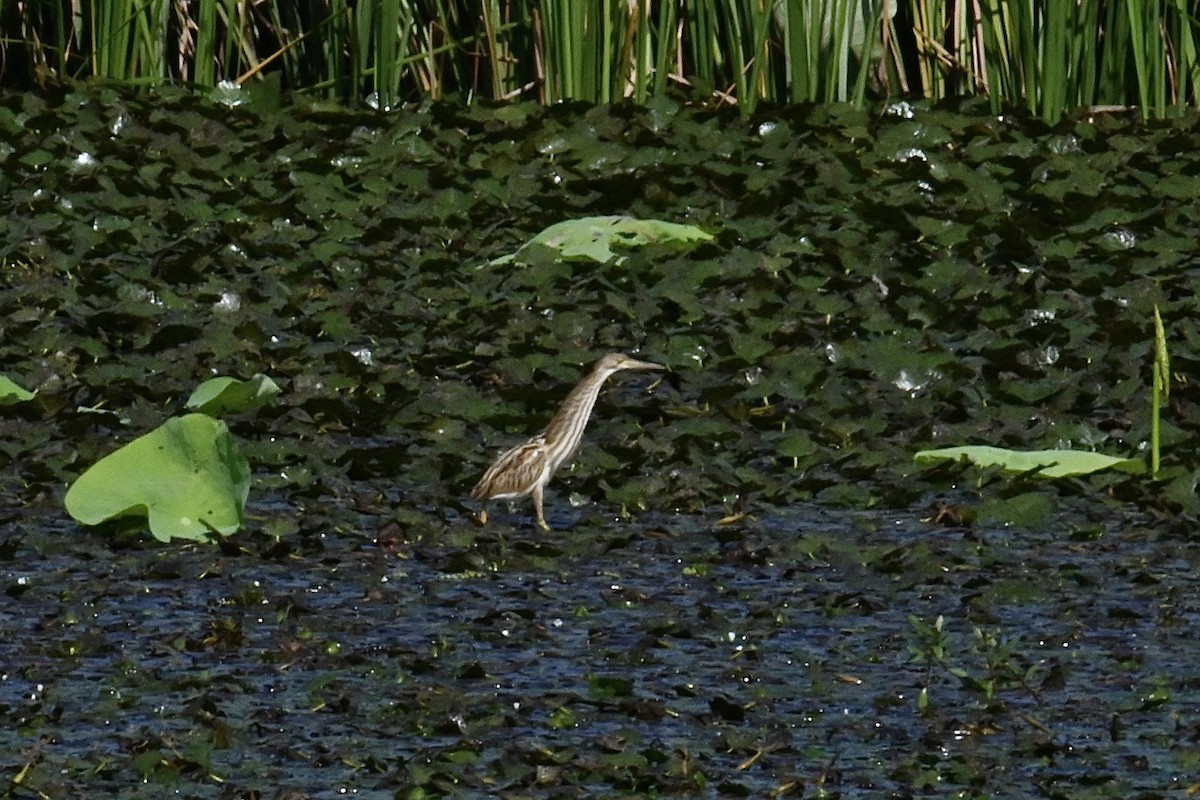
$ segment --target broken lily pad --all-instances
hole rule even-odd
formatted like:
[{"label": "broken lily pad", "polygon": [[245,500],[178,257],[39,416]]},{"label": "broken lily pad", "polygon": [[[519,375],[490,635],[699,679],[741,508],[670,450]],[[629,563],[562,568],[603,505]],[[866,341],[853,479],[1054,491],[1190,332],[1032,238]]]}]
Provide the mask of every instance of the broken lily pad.
[{"label": "broken lily pad", "polygon": [[699,243],[711,240],[713,236],[696,226],[655,220],[642,220],[623,215],[585,217],[557,223],[546,228],[514,253],[492,260],[492,266],[523,261],[523,255],[533,248],[547,248],[557,252],[561,260],[570,262],[591,261],[603,264],[620,264],[625,258],[617,251],[631,249],[654,243],[676,244],[684,252]]},{"label": "broken lily pad", "polygon": [[219,416],[225,413],[236,413],[255,409],[271,401],[280,394],[281,389],[272,379],[260,373],[245,381],[226,376],[214,378],[206,381],[196,388],[186,402],[186,408],[213,416]]},{"label": "broken lily pad", "polygon": [[1139,459],[1126,459],[1088,451],[1062,450],[1018,451],[990,446],[962,446],[920,451],[913,456],[919,462],[966,459],[980,466],[998,466],[1010,472],[1029,473],[1040,477],[1055,478],[1084,475],[1107,469],[1115,469],[1122,472],[1137,474],[1145,471],[1145,463]]},{"label": "broken lily pad", "polygon": [[94,525],[120,516],[146,515],[152,536],[164,542],[176,537],[196,541],[210,540],[213,531],[228,535],[239,530],[250,483],[250,468],[223,422],[203,414],[190,414],[169,421],[97,462],[70,487],[64,500],[68,513],[81,524]]}]

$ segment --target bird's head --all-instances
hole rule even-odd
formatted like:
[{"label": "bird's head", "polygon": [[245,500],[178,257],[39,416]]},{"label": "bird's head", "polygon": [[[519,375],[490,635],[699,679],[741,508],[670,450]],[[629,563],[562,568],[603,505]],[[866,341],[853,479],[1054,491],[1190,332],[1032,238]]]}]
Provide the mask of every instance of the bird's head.
[{"label": "bird's head", "polygon": [[622,353],[609,353],[601,358],[596,365],[596,370],[601,370],[610,374],[623,370],[662,370],[666,368],[661,365],[650,362],[638,360]]}]

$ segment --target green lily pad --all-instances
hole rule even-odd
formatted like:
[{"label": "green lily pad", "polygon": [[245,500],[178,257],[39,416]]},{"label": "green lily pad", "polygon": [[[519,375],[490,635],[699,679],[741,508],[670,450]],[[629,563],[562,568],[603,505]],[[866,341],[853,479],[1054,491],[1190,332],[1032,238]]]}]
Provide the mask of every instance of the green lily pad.
[{"label": "green lily pad", "polygon": [[64,500],[68,513],[80,523],[92,525],[121,516],[146,515],[152,535],[163,542],[176,538],[198,541],[209,540],[213,531],[228,535],[238,531],[249,489],[250,469],[224,423],[201,413],[175,418],[100,460],[83,474],[69,489]]},{"label": "green lily pad", "polygon": [[245,381],[230,377],[218,377],[206,381],[196,388],[186,402],[187,408],[213,416],[219,416],[225,413],[234,413],[252,410],[268,403],[280,394],[281,389],[272,379],[260,373]]},{"label": "green lily pad", "polygon": [[26,402],[34,398],[35,393],[27,390],[17,384],[6,376],[0,376],[0,406],[12,405],[21,402]]},{"label": "green lily pad", "polygon": [[560,222],[550,226],[538,234],[515,253],[495,259],[490,264],[498,265],[519,261],[528,249],[542,247],[555,251],[563,261],[591,261],[603,264],[621,263],[625,258],[616,251],[631,249],[653,243],[668,243],[678,245],[681,250],[689,249],[696,244],[711,240],[712,235],[695,226],[655,220],[639,220],[625,215],[587,217]]},{"label": "green lily pad", "polygon": [[1088,451],[1064,450],[1017,451],[990,446],[963,446],[921,451],[914,455],[915,461],[956,460],[964,458],[980,466],[998,466],[1008,471],[1034,474],[1041,477],[1054,478],[1083,475],[1107,469],[1112,469],[1133,474],[1145,472],[1145,463],[1139,459],[1125,459]]}]

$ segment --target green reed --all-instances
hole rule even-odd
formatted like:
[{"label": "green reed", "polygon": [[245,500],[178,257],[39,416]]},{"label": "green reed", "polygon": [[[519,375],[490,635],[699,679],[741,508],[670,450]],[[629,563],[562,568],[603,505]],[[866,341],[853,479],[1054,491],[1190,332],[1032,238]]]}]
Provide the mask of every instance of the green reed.
[{"label": "green reed", "polygon": [[1161,428],[1160,417],[1162,407],[1169,397],[1170,384],[1171,380],[1170,361],[1166,340],[1166,335],[1158,307],[1154,305],[1155,355],[1152,368],[1152,390],[1151,394],[1152,404],[1150,426],[1151,475],[1157,479],[1160,471],[1161,461]]},{"label": "green reed", "polygon": [[1197,43],[1197,3],[1192,0],[976,0],[533,0],[284,0],[252,4],[234,0],[26,0],[0,16],[0,84],[21,88],[67,79],[101,78],[129,83],[254,81],[276,72],[282,85],[301,93],[356,102],[372,99],[384,108],[422,98],[576,100],[605,103],[631,98],[640,102],[670,89],[751,112],[759,103],[853,102],[902,97],[943,98],[978,95],[988,97],[994,111],[1018,106],[1052,121],[1073,108],[1137,106],[1145,117],[1162,117],[1196,104],[1200,65]]}]

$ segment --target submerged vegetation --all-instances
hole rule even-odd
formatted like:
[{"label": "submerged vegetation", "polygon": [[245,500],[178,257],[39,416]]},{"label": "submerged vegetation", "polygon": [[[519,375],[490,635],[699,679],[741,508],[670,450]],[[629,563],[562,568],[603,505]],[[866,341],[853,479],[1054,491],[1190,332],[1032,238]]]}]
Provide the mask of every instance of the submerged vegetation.
[{"label": "submerged vegetation", "polygon": [[590,0],[488,0],[478,3],[402,0],[245,2],[145,0],[59,2],[54,0],[9,3],[0,18],[0,81],[13,88],[90,77],[144,85],[181,81],[207,87],[226,82],[391,107],[422,98],[612,102],[628,97],[640,103],[671,90],[752,113],[758,104],[847,101],[861,105],[869,98],[988,97],[993,112],[1015,106],[1053,120],[1069,109],[1101,105],[1137,106],[1145,116],[1162,117],[1196,104],[1200,57],[1196,3],[1051,0],[988,0],[972,3],[943,0],[762,0],[597,2]]}]

